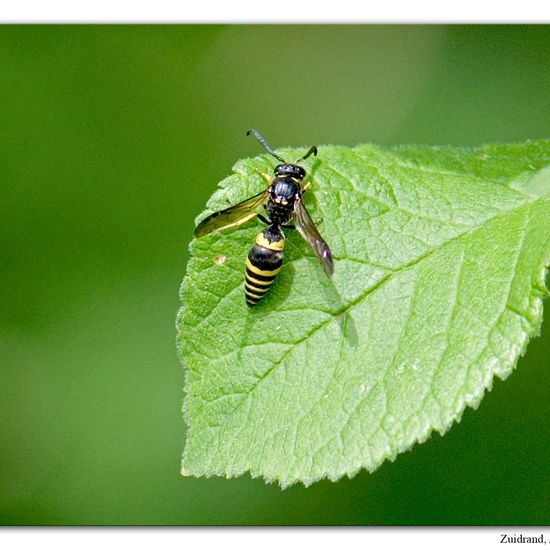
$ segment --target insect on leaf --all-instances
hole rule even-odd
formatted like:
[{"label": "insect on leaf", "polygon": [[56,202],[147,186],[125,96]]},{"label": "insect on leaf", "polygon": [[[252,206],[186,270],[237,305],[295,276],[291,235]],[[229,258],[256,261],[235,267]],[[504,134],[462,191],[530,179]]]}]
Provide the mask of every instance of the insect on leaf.
[{"label": "insect on leaf", "polygon": [[[249,249],[262,226],[257,220],[192,241],[192,255],[181,290],[182,306],[178,318],[178,345],[186,370],[184,414],[188,426],[182,466],[189,475],[232,477],[248,473],[285,485],[351,476],[364,468],[372,472],[383,462],[427,439],[434,430],[444,434],[468,406],[477,407],[496,375],[504,380],[513,370],[529,339],[538,333],[542,320],[546,268],[550,262],[550,140],[510,145],[489,145],[474,149],[443,147],[320,147],[318,156],[303,163],[313,184],[303,201],[334,255],[334,276],[327,278],[313,252],[295,231],[287,230],[284,265],[268,296],[251,311],[244,300],[244,263]],[[261,192],[264,185],[254,169],[272,172],[272,159],[264,156],[237,162],[234,175],[224,180],[208,204],[208,214]],[[298,158],[303,149],[288,151],[288,158]]]}]

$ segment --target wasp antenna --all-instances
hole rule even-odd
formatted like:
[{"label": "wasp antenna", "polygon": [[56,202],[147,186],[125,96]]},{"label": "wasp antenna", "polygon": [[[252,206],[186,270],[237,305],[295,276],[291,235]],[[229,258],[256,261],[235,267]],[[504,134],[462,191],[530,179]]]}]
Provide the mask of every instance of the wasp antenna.
[{"label": "wasp antenna", "polygon": [[318,151],[316,146],[312,146],[305,155],[297,160],[296,159],[296,163],[306,159],[312,154],[316,156]]},{"label": "wasp antenna", "polygon": [[255,129],[251,129],[247,131],[247,135],[253,135],[256,139],[268,153],[286,165],[286,161],[276,154],[274,151],[260,134]]}]

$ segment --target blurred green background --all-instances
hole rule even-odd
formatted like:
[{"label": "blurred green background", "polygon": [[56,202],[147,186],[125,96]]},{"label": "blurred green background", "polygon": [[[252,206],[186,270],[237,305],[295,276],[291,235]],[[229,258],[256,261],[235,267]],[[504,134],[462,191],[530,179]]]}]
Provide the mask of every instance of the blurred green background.
[{"label": "blurred green background", "polygon": [[550,26],[294,26],[0,26],[0,266],[1,296],[0,319],[0,524],[550,524],[549,322],[507,383],[497,381],[477,411],[469,410],[443,439],[439,434],[371,474],[364,472],[352,479],[281,489],[257,479],[184,479],[178,474],[185,430],[181,415],[183,373],[175,348],[175,319],[194,221],[215,187],[239,157],[261,154],[258,144],[244,133],[254,125],[274,146],[373,142],[383,144],[414,143],[469,145],[550,137]]}]

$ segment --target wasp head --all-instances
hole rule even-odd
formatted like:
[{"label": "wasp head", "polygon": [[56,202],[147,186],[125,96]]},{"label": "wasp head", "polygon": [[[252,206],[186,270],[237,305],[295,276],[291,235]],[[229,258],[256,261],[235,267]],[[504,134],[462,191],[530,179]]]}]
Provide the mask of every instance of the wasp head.
[{"label": "wasp head", "polygon": [[283,176],[281,177],[287,176],[295,178],[301,181],[305,177],[306,173],[303,167],[294,164],[280,164],[276,166],[274,171],[276,176]]}]

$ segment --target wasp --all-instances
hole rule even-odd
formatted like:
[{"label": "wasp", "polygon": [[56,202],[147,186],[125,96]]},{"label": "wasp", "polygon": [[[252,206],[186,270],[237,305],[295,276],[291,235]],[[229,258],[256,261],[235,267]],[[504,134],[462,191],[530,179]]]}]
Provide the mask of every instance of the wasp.
[{"label": "wasp", "polygon": [[[282,229],[295,229],[314,251],[326,275],[330,278],[334,269],[332,256],[329,247],[321,236],[306,209],[302,199],[303,195],[310,187],[310,183],[301,186],[307,172],[298,163],[317,153],[317,146],[312,146],[305,155],[293,163],[288,163],[275,152],[255,129],[251,129],[246,134],[254,136],[263,148],[281,163],[275,166],[273,179],[267,174],[258,172],[269,186],[256,195],[224,210],[216,212],[206,218],[195,228],[194,236],[200,237],[214,231],[238,226],[255,217],[267,225],[257,236],[255,243],[250,250],[246,261],[245,292],[246,304],[251,307],[258,303],[271,286],[282,266],[285,237]],[[259,213],[260,206],[264,208],[266,217]]]}]

